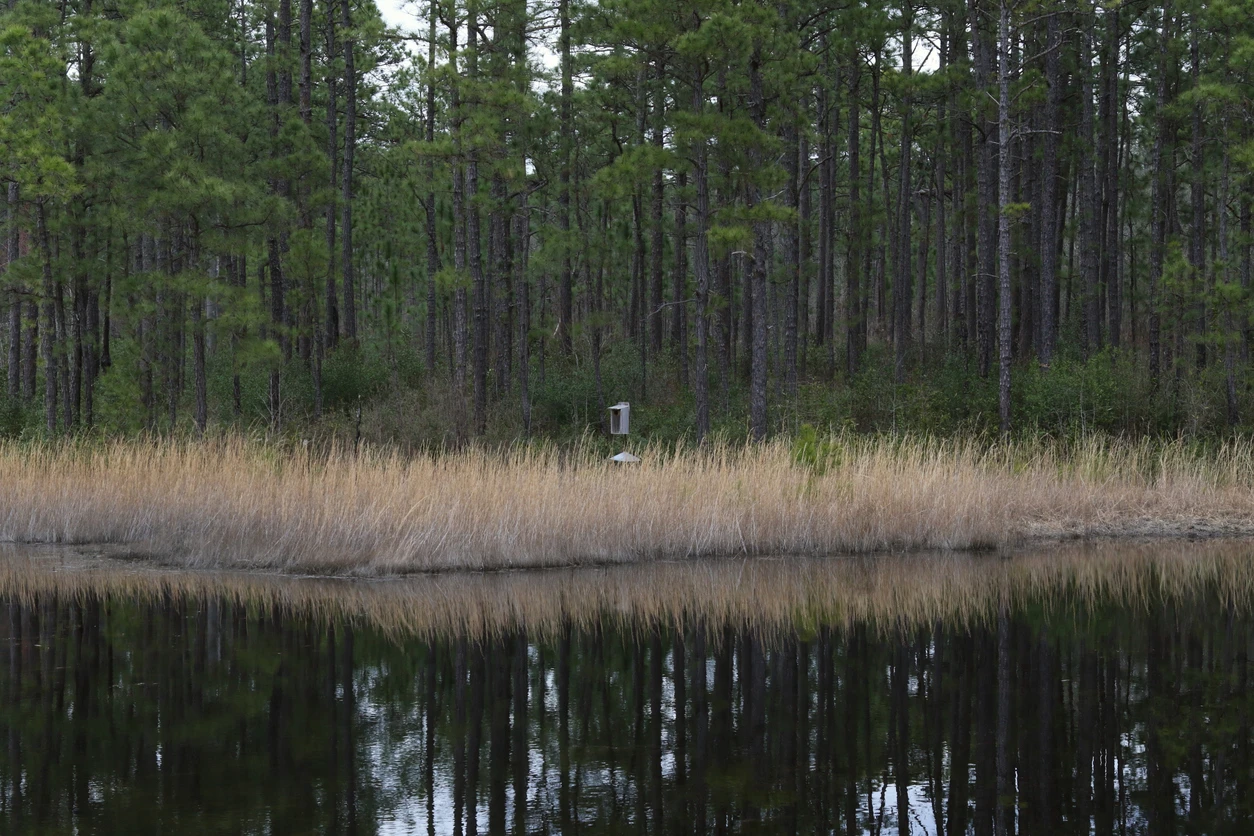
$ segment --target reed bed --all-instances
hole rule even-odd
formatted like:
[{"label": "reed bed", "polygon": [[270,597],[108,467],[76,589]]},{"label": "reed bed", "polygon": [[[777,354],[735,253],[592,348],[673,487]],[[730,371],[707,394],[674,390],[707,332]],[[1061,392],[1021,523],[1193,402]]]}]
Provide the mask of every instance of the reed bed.
[{"label": "reed bed", "polygon": [[624,563],[651,559],[770,555],[821,555],[1003,548],[1040,540],[1095,535],[1246,534],[1254,532],[1254,458],[1249,441],[1237,440],[1203,453],[1185,442],[1131,442],[1094,438],[1066,445],[1038,441],[1008,444],[848,436],[799,449],[781,440],[759,445],[643,450],[641,465],[610,464],[589,444],[571,451],[539,447],[408,456],[390,451],[333,449],[314,453],[236,439],[47,445],[0,444],[0,541],[115,545],[133,553],[188,567],[356,575]]},{"label": "reed bed", "polygon": [[974,626],[993,622],[1000,606],[1029,606],[1049,618],[1072,618],[1086,610],[1111,604],[1146,611],[1172,601],[1189,606],[1201,597],[1244,613],[1254,602],[1254,544],[1218,539],[1197,543],[1174,541],[1074,543],[1001,555],[951,553],[839,558],[759,558],[705,559],[523,572],[441,573],[384,579],[311,578],[272,574],[189,570],[102,558],[62,547],[0,546],[0,597],[23,602],[84,600],[90,596],[196,606],[211,598],[269,614],[280,611],[290,617],[342,621],[375,628],[397,639],[412,636],[435,639],[462,636],[481,640],[520,630],[536,638],[553,637],[564,629],[608,625],[630,630],[701,623],[752,627],[768,638],[860,624],[880,633],[929,627],[935,623]]}]

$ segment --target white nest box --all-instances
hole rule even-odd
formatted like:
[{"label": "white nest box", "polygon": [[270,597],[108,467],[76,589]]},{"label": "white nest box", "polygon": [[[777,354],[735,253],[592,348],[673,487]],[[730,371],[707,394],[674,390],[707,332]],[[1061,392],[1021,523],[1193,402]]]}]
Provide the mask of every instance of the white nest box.
[{"label": "white nest box", "polygon": [[610,435],[625,435],[629,434],[630,412],[630,405],[625,402],[620,402],[609,408],[610,416]]}]

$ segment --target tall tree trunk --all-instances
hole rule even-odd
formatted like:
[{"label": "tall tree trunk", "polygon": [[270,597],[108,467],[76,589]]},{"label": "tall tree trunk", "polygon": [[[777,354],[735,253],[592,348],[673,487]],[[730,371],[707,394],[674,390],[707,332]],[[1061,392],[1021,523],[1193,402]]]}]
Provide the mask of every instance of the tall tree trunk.
[{"label": "tall tree trunk", "polygon": [[[325,295],[325,341],[328,349],[337,345],[340,335],[339,308],[336,269],[336,203],[334,196],[338,191],[339,177],[337,131],[338,122],[337,101],[337,74],[328,68],[326,79],[328,92],[326,120],[328,137],[327,146],[327,157],[329,161],[331,199],[327,202],[326,215],[326,238],[328,261]],[[334,7],[336,0],[328,0],[326,43],[326,56],[336,55],[336,11]]]},{"label": "tall tree trunk", "polygon": [[[767,408],[767,290],[768,240],[771,234],[770,224],[763,220],[755,220],[753,224],[754,249],[751,267],[749,288],[751,296],[752,318],[750,386],[750,420],[752,437],[757,441],[766,438],[768,419]],[[763,61],[761,41],[755,43],[749,65],[750,87],[749,99],[751,115],[755,124],[760,131],[765,129],[765,102],[761,69]],[[756,141],[749,156],[755,173],[761,171],[763,163],[762,152]],[[749,202],[751,210],[760,202],[760,188],[755,182],[749,185]]]},{"label": "tall tree trunk", "polygon": [[999,0],[999,106],[998,111],[999,133],[999,233],[998,240],[999,296],[998,334],[999,342],[999,416],[1001,433],[1009,433],[1011,426],[1010,380],[1011,370],[1011,205],[1012,198],[1011,181],[1012,137],[1010,119],[1010,0]]},{"label": "tall tree trunk", "polygon": [[846,345],[846,373],[851,380],[858,372],[865,329],[863,296],[862,249],[865,238],[861,214],[860,185],[860,115],[862,108],[858,98],[861,73],[861,55],[855,50],[850,53],[850,70],[847,147],[849,171],[848,230],[845,267],[846,291],[845,295]]},{"label": "tall tree trunk", "polygon": [[352,17],[352,0],[341,0],[341,20],[343,28],[343,44],[345,92],[344,148],[341,184],[341,225],[344,326],[344,336],[355,345],[357,339],[357,307],[355,272],[353,261],[352,223],[353,171],[356,141],[357,97],[357,82],[354,53],[356,40]]},{"label": "tall tree trunk", "polygon": [[[710,204],[708,178],[708,145],[702,137],[694,141],[693,160],[696,199],[693,241],[693,267],[696,286],[696,305],[695,314],[696,348],[693,385],[696,411],[696,436],[698,444],[703,442],[709,432],[709,400],[706,321],[709,290],[710,264],[708,248],[708,237],[710,217]],[[692,108],[695,117],[700,119],[704,113],[705,103],[702,70],[698,69],[694,74]]]},{"label": "tall tree trunk", "polygon": [[894,261],[897,269],[893,289],[895,345],[894,379],[897,384],[904,382],[906,356],[910,340],[912,292],[911,225],[912,188],[911,183],[911,95],[910,90],[912,65],[911,44],[911,30],[913,23],[913,12],[910,2],[903,2],[902,7],[902,70],[904,87],[898,177],[897,217],[898,229]]},{"label": "tall tree trunk", "polygon": [[1119,146],[1118,122],[1120,111],[1119,100],[1119,69],[1120,47],[1119,28],[1120,10],[1117,4],[1106,11],[1107,30],[1106,39],[1107,58],[1102,69],[1106,75],[1104,97],[1105,108],[1103,134],[1104,191],[1103,212],[1105,227],[1103,248],[1103,269],[1107,303],[1108,341],[1112,348],[1118,348],[1121,342],[1122,312],[1122,293],[1119,266],[1122,247],[1119,229]]},{"label": "tall tree trunk", "polygon": [[1151,228],[1148,309],[1148,333],[1149,371],[1152,384],[1157,385],[1160,374],[1161,335],[1160,298],[1165,252],[1167,222],[1166,203],[1167,197],[1164,152],[1167,130],[1166,97],[1170,34],[1171,2],[1166,0],[1161,11],[1162,19],[1158,43],[1157,78],[1155,83],[1154,138],[1150,170],[1151,182]]},{"label": "tall tree trunk", "polygon": [[563,351],[569,354],[573,347],[573,273],[569,239],[571,223],[570,207],[573,142],[572,102],[573,94],[573,69],[572,65],[569,0],[559,0],[559,43],[561,82],[559,112],[559,150],[560,184],[558,200],[559,204],[559,224],[562,235],[562,257],[559,293],[558,327]]},{"label": "tall tree trunk", "polygon": [[204,319],[205,300],[199,296],[193,296],[192,303],[194,391],[195,398],[194,415],[195,427],[198,435],[203,435],[206,429],[208,412],[206,361],[206,335]]},{"label": "tall tree trunk", "polygon": [[[947,160],[952,139],[949,128],[948,95],[948,90],[938,103],[938,132],[935,154],[935,171],[934,175],[936,200],[936,285],[935,292],[936,332],[943,350],[948,348],[949,323],[948,300],[946,198]],[[942,29],[940,43],[938,72],[945,77],[949,59],[949,45],[946,31]]]},{"label": "tall tree trunk", "polygon": [[455,15],[446,22],[449,35],[449,63],[452,79],[450,90],[453,152],[452,171],[453,257],[456,282],[453,298],[453,379],[458,398],[462,397],[465,385],[467,354],[466,292],[464,282],[467,272],[467,212],[465,204],[464,147],[463,127],[465,120],[457,65],[459,25]]},{"label": "tall tree trunk", "polygon": [[[266,74],[267,97],[271,112],[272,160],[276,162],[281,158],[280,138],[282,131],[283,114],[290,95],[290,76],[285,90],[284,82],[287,52],[283,37],[285,31],[290,42],[290,0],[281,0],[279,11],[279,33],[276,41],[274,18],[268,15],[266,21],[266,45],[269,61]],[[280,355],[287,353],[284,329],[284,279],[281,259],[282,247],[277,233],[271,232],[267,239],[267,246],[270,286],[270,321],[273,335],[280,348]],[[282,419],[282,401],[279,360],[269,371],[268,386],[268,406],[271,429],[276,431],[280,428]],[[281,201],[287,197],[286,183],[277,176],[271,183],[271,189]],[[176,394],[169,394],[172,429],[177,400]],[[166,263],[168,272],[173,272],[173,264]]]},{"label": "tall tree trunk", "polygon": [[981,9],[976,1],[970,3],[971,37],[977,90],[976,97],[977,125],[982,125],[977,158],[978,201],[976,206],[978,237],[977,267],[975,280],[976,330],[978,370],[981,377],[987,377],[991,369],[994,334],[994,307],[996,264],[995,226],[993,213],[997,206],[997,155],[992,138],[999,129],[994,120],[988,116],[988,100],[993,98],[993,50],[988,42],[989,38],[980,23]]},{"label": "tall tree trunk", "polygon": [[20,397],[21,384],[22,297],[12,276],[13,268],[19,257],[19,214],[18,185],[14,180],[7,185],[7,220],[5,237],[6,253],[6,273],[9,279],[9,309],[8,313],[9,333],[9,341],[7,357],[7,390],[9,398],[15,401]]},{"label": "tall tree trunk", "polygon": [[1081,105],[1078,206],[1080,218],[1080,272],[1083,291],[1083,319],[1081,335],[1081,350],[1086,359],[1101,347],[1098,277],[1099,272],[1098,197],[1095,184],[1094,133],[1094,109],[1092,85],[1092,46],[1094,21],[1089,18],[1091,12],[1085,11],[1080,26],[1081,57],[1079,69]]},{"label": "tall tree trunk", "polygon": [[43,302],[42,321],[40,329],[40,353],[44,364],[45,384],[44,392],[45,424],[49,435],[55,435],[57,431],[58,389],[58,352],[54,342],[57,333],[55,303],[56,291],[51,262],[52,256],[48,230],[45,204],[40,200],[36,205],[37,233],[41,262]]},{"label": "tall tree trunk", "polygon": [[[489,352],[488,337],[488,282],[483,269],[481,252],[480,213],[477,201],[478,187],[478,150],[472,142],[467,154],[466,178],[468,259],[473,290],[474,320],[473,383],[474,393],[474,431],[481,436],[486,432],[487,414],[487,368]],[[467,77],[473,86],[478,82],[478,31],[479,21],[477,0],[467,3]],[[473,111],[479,104],[477,92],[470,103]]]},{"label": "tall tree trunk", "polygon": [[[437,301],[436,276],[440,268],[437,244],[437,232],[435,194],[435,156],[428,156],[426,163],[426,175],[429,186],[424,202],[426,235],[427,239],[426,260],[427,277],[426,308],[425,359],[428,374],[434,374],[436,362]],[[425,105],[425,138],[428,144],[433,144],[435,135],[435,107],[436,103],[435,76],[437,5],[431,2],[428,25],[427,77]]]},{"label": "tall tree trunk", "polygon": [[[1192,214],[1190,226],[1190,244],[1189,259],[1192,275],[1196,314],[1196,363],[1199,370],[1205,368],[1208,360],[1206,343],[1208,327],[1208,317],[1205,298],[1208,281],[1205,259],[1205,188],[1203,136],[1202,103],[1200,98],[1195,100],[1192,108],[1190,197]],[[1201,58],[1198,13],[1195,8],[1190,24],[1191,32],[1190,38],[1191,72],[1195,91],[1201,91]]]},{"label": "tall tree trunk", "polygon": [[526,267],[530,246],[529,215],[526,191],[520,195],[513,220],[516,256],[514,266],[516,273],[514,284],[517,301],[518,339],[518,366],[519,386],[524,435],[529,436],[531,429],[530,374],[530,313],[529,282]]},{"label": "tall tree trunk", "polygon": [[1047,86],[1044,119],[1041,197],[1039,212],[1041,235],[1038,247],[1041,263],[1040,364],[1047,369],[1052,363],[1056,345],[1057,327],[1053,300],[1057,297],[1058,250],[1055,244],[1057,237],[1057,212],[1058,150],[1061,139],[1060,108],[1063,90],[1059,53],[1061,48],[1059,12],[1055,10],[1048,13],[1045,73]]},{"label": "tall tree trunk", "polygon": [[312,22],[313,0],[300,0],[299,11],[299,39],[300,61],[299,96],[299,114],[303,123],[308,126],[312,121]]},{"label": "tall tree trunk", "polygon": [[800,276],[800,220],[798,212],[800,203],[800,167],[798,131],[790,126],[784,131],[784,149],[788,181],[785,188],[788,205],[794,215],[787,228],[785,246],[786,284],[784,288],[784,389],[789,398],[796,395],[798,380],[798,311]]},{"label": "tall tree trunk", "polygon": [[[1239,422],[1236,376],[1236,345],[1239,335],[1233,311],[1234,304],[1227,300],[1224,305],[1224,354],[1226,409],[1227,420],[1229,428],[1235,428]],[[1222,161],[1218,213],[1219,263],[1223,265],[1223,283],[1226,289],[1231,283],[1231,271],[1229,259],[1228,209],[1230,181],[1230,152],[1225,145]]]},{"label": "tall tree trunk", "polygon": [[[664,251],[664,180],[662,167],[658,163],[653,170],[652,187],[650,261],[650,284],[648,320],[650,324],[650,336],[651,350],[655,356],[660,354],[662,348],[664,319],[662,315],[664,300],[663,273]],[[663,60],[657,59],[655,63],[651,140],[654,150],[660,156],[664,146],[663,136],[665,125],[665,72]]]},{"label": "tall tree trunk", "polygon": [[[318,290],[314,276],[310,273],[305,279],[304,298],[302,302],[302,358],[309,361],[312,348],[311,376],[313,385],[314,419],[321,420],[323,402],[322,361],[325,344],[322,319],[317,304]],[[313,0],[300,0],[299,13],[299,44],[301,64],[299,84],[299,115],[307,131],[312,126],[312,90],[313,86],[312,67],[312,30]],[[307,175],[302,175],[302,185],[300,191],[300,226],[312,237],[314,218],[311,210],[312,188]],[[202,378],[197,374],[197,408],[198,422],[201,411],[199,401]],[[200,324],[200,341],[204,340],[203,324]],[[203,366],[203,344],[201,350],[201,363]],[[312,346],[310,338],[309,329],[312,329]],[[207,418],[207,407],[204,411]]]},{"label": "tall tree trunk", "polygon": [[688,232],[687,224],[688,210],[684,195],[687,185],[687,171],[679,171],[676,175],[676,181],[674,266],[672,294],[672,333],[671,340],[679,362],[680,385],[685,388],[689,387],[689,363],[687,317],[687,264]]}]

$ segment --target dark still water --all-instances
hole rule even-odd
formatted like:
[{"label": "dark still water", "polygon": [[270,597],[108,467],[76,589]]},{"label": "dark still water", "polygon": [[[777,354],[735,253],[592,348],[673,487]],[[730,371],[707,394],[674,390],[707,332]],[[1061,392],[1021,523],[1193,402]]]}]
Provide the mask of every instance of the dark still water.
[{"label": "dark still water", "polygon": [[[564,602],[545,618],[522,612],[487,631],[468,598],[465,629],[398,630],[408,602],[420,610],[434,599],[386,587],[389,617],[362,600],[338,609],[320,595],[359,595],[351,582],[303,597],[276,593],[287,582],[270,580],[260,590],[199,580],[95,586],[34,570],[9,578],[0,602],[0,834],[216,833],[989,833],[1248,833],[1253,831],[1249,658],[1254,627],[1247,605],[1249,547],[1192,559],[1180,545],[1171,556],[1087,557],[1079,560],[966,558],[952,570],[986,580],[970,602],[928,608],[918,603],[913,571],[890,561],[810,567],[883,602],[863,616],[833,597],[829,613],[798,600],[791,616],[766,621],[710,614],[751,611],[755,604],[700,601],[646,613],[643,602],[669,581],[639,574],[642,592],[599,617]],[[788,612],[787,590],[768,602],[759,581],[751,591],[773,612]],[[711,583],[744,584],[744,564],[738,574],[714,568]],[[562,585],[572,577],[557,572],[541,582]]]}]

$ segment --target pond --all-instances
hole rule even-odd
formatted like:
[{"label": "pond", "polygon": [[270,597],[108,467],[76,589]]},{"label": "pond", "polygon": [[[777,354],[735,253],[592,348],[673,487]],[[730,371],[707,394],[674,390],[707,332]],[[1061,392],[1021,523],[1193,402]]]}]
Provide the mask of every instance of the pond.
[{"label": "pond", "polygon": [[375,580],[304,579],[162,570],[52,549],[0,551],[0,833],[175,833],[873,833],[1250,833],[1254,707],[1248,694],[1254,588],[1254,545],[1236,542],[1074,545],[1025,554],[709,561],[555,571]]}]

